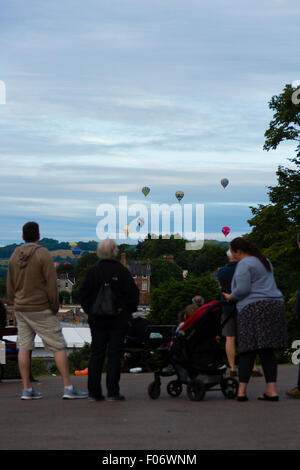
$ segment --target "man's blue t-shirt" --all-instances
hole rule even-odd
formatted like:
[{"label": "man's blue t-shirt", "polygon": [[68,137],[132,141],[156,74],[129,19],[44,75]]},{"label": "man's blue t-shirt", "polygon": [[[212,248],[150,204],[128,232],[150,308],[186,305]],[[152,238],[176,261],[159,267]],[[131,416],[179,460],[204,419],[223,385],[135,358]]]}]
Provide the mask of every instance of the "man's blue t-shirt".
[{"label": "man's blue t-shirt", "polygon": [[[221,286],[222,292],[229,293],[231,293],[231,282],[236,268],[238,263],[236,262],[229,262],[228,264],[218,270],[217,277],[219,282]],[[223,313],[227,315],[231,313],[232,313],[233,309],[235,309],[235,305],[231,303],[227,303],[229,304],[223,305],[222,309]],[[221,294],[221,300],[225,300],[225,299],[222,293]]]}]

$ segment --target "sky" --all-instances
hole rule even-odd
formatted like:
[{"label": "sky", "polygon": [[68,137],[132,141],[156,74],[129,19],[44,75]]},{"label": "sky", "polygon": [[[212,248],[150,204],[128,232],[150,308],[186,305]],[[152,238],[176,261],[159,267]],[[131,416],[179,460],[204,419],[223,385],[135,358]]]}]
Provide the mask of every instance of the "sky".
[{"label": "sky", "polygon": [[[268,203],[267,187],[276,184],[276,170],[279,165],[294,167],[287,159],[293,156],[295,146],[282,143],[276,151],[263,151],[264,134],[273,115],[267,104],[273,96],[280,93],[286,84],[300,79],[298,43],[300,3],[296,0],[94,0],[2,0],[0,8],[0,81],[5,84],[6,100],[0,107],[0,245],[21,242],[21,226],[30,219],[39,222],[41,236],[64,241],[97,240],[98,208],[103,204],[110,204],[118,208],[119,196],[127,196],[128,205],[143,203],[150,209],[151,204],[178,204],[174,194],[179,189],[186,195],[180,204],[204,204],[204,237],[225,240],[220,228],[227,225],[232,229],[226,241],[250,231],[247,221],[251,216],[250,207]],[[144,185],[152,189],[146,199],[141,191]],[[220,179],[226,177],[230,182],[226,189],[221,186]]]}]

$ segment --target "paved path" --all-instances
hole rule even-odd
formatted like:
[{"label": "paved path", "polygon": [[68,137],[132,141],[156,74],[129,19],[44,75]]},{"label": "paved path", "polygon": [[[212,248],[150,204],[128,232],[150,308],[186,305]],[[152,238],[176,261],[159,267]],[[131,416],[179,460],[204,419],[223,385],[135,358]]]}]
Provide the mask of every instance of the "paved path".
[{"label": "paved path", "polygon": [[[59,398],[62,391],[60,377],[42,378],[36,388],[43,393],[45,399],[33,401],[21,401],[19,397],[22,385],[20,381],[5,381],[0,384],[0,449],[63,450],[83,450],[87,449],[102,450],[110,449],[115,450],[170,450],[235,449],[300,449],[300,400],[290,399],[284,395],[285,391],[295,386],[298,369],[294,366],[279,366],[278,390],[282,399],[277,403],[257,402],[257,396],[264,391],[264,378],[252,378],[249,387],[249,402],[241,403],[234,400],[226,400],[221,392],[208,392],[202,402],[193,402],[187,399],[185,386],[181,396],[177,398],[169,397],[166,391],[166,385],[170,379],[163,379],[161,398],[152,401],[147,395],[147,386],[152,380],[153,374],[123,374],[121,381],[122,392],[127,396],[127,402],[89,402],[85,400],[66,401]],[[81,389],[86,390],[86,377],[73,377],[73,383]]]}]

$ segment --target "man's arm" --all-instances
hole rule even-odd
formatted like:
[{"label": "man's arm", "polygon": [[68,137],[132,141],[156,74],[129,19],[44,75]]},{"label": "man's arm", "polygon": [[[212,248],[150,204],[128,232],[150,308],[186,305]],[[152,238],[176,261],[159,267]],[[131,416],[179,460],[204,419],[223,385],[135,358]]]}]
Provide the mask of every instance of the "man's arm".
[{"label": "man's arm", "polygon": [[80,303],[85,313],[88,315],[93,303],[93,297],[92,293],[94,289],[94,269],[96,268],[90,268],[87,272],[79,290],[79,295]]},{"label": "man's arm", "polygon": [[10,301],[14,302],[15,292],[15,287],[12,270],[12,266],[11,262],[9,262],[8,269],[8,271],[6,283],[7,294]]},{"label": "man's arm", "polygon": [[135,312],[139,303],[139,290],[134,281],[132,277],[132,276],[127,268],[124,268],[124,270],[122,274],[123,281],[125,289],[124,290],[126,294],[125,295],[125,299],[127,309],[129,313],[131,313]]},{"label": "man's arm", "polygon": [[42,257],[42,270],[46,285],[45,285],[47,293],[50,309],[56,314],[59,309],[59,299],[57,285],[57,277],[56,272],[52,258],[48,251],[43,250]]}]

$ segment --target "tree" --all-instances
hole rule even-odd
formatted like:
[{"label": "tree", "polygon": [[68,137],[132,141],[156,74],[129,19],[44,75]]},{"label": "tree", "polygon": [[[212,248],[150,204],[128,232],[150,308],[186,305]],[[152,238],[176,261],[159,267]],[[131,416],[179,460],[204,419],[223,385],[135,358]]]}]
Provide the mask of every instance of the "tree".
[{"label": "tree", "polygon": [[[273,110],[274,112],[273,118],[268,128],[265,133],[265,140],[264,149],[268,151],[271,149],[276,149],[281,142],[286,141],[293,141],[297,142],[296,155],[292,160],[296,163],[300,163],[300,137],[300,105],[295,103],[293,96],[297,94],[291,84],[287,84],[281,94],[272,97],[269,103],[269,108]],[[298,90],[300,94],[300,89],[298,89]]]},{"label": "tree", "polygon": [[150,236],[142,242],[139,242],[136,248],[136,258],[141,260],[145,260],[148,258],[153,259],[158,258],[162,255],[166,255],[170,254],[174,256],[174,259],[181,252],[185,250],[185,246],[186,240],[182,239],[178,239],[173,236],[175,235],[170,235],[170,238],[163,238],[161,235],[157,238],[152,238]]},{"label": "tree", "polygon": [[59,299],[60,303],[70,303],[70,292],[66,291],[60,291],[59,294]]},{"label": "tree", "polygon": [[76,279],[74,288],[72,290],[72,298],[74,302],[79,302],[79,291],[82,283],[89,268],[96,264],[99,260],[99,259],[96,253],[90,253],[86,255],[79,259],[75,267],[75,279]]},{"label": "tree", "polygon": [[177,324],[177,316],[179,312],[188,305],[192,303],[192,298],[198,294],[204,297],[206,303],[207,302],[219,299],[220,293],[217,281],[208,274],[206,274],[199,277],[192,275],[187,276],[187,278],[180,281],[172,278],[168,281],[162,283],[155,289],[151,292],[150,311],[148,318],[151,321],[156,324],[173,325]]},{"label": "tree", "polygon": [[6,292],[6,279],[2,278],[0,278],[0,298],[2,298],[6,297],[7,293]]},{"label": "tree", "polygon": [[279,287],[285,295],[288,307],[291,305],[290,300],[296,291],[299,276],[300,252],[296,243],[296,233],[300,231],[300,120],[300,105],[292,101],[295,90],[291,85],[286,85],[282,93],[277,96],[273,96],[268,106],[275,112],[265,135],[264,150],[277,149],[279,144],[285,141],[296,141],[296,156],[289,159],[296,165],[296,169],[285,168],[280,165],[277,171],[277,185],[268,187],[268,194],[271,204],[261,205],[257,208],[251,208],[253,218],[248,221],[253,231],[246,237],[252,242],[258,245],[274,266],[275,277]]},{"label": "tree", "polygon": [[[296,156],[288,159],[300,167],[300,105],[293,98],[295,95],[300,94],[300,88],[296,91],[291,85],[287,84],[282,93],[277,96],[273,96],[268,107],[274,111],[273,119],[265,133],[265,140],[264,149],[268,151],[277,148],[279,144],[285,141],[291,141],[296,142]],[[299,226],[300,222],[300,173],[299,169],[291,169],[280,166],[277,171],[278,185],[274,187],[269,187],[269,196],[271,203],[276,204],[284,208],[289,218]]]},{"label": "tree", "polygon": [[71,264],[60,264],[56,269],[58,275],[63,274],[68,274],[69,278],[75,277],[75,267]]},{"label": "tree", "polygon": [[174,279],[181,280],[183,276],[181,267],[174,263],[162,258],[151,260],[151,288],[157,288],[161,282],[167,281],[172,278]]},{"label": "tree", "polygon": [[193,251],[185,251],[179,254],[175,259],[176,263],[183,269],[187,269],[189,273],[192,273],[198,276],[203,273],[215,271],[218,267],[224,266],[227,262],[226,252],[226,248],[213,244],[204,244],[204,247],[200,250],[195,252]]}]

